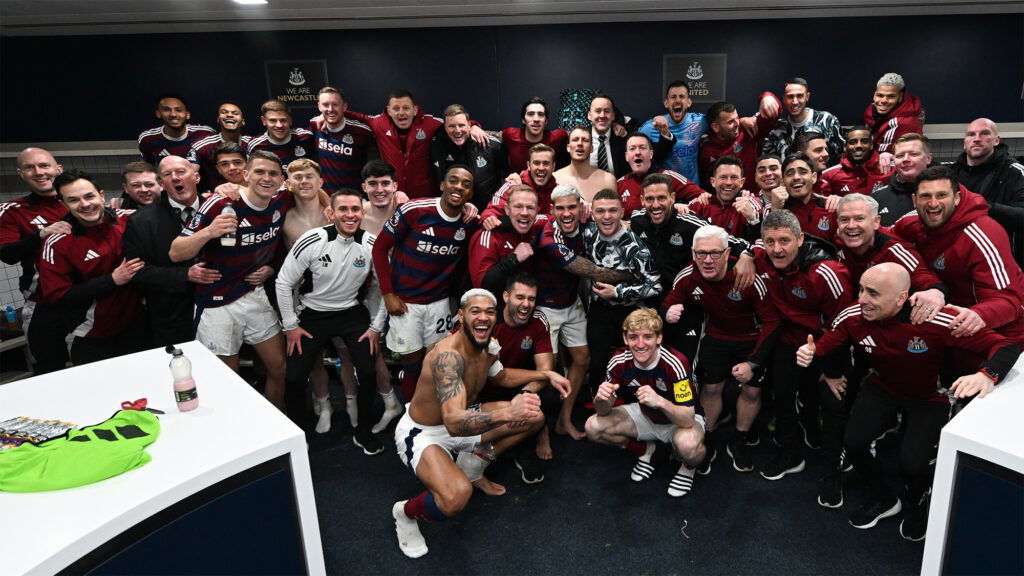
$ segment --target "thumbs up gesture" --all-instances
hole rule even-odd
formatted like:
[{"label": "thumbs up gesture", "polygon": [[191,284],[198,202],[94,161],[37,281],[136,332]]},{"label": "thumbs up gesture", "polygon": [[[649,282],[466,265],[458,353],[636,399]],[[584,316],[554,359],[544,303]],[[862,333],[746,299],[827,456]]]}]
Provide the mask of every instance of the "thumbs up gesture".
[{"label": "thumbs up gesture", "polygon": [[797,351],[796,355],[797,359],[797,364],[802,367],[806,367],[810,365],[814,358],[816,349],[813,337],[812,335],[808,335],[806,344],[802,345]]}]

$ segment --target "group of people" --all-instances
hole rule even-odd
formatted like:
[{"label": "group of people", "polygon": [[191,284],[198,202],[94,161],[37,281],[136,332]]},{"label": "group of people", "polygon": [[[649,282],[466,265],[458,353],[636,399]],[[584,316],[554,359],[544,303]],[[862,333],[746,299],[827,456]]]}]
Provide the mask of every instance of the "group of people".
[{"label": "group of people", "polygon": [[[220,104],[216,129],[192,124],[184,97],[164,94],[155,107],[161,125],[139,135],[140,161],[125,165],[121,197],[109,198],[85,172],[63,167],[43,148],[27,148],[16,161],[30,194],[0,206],[0,258],[23,266],[24,318],[38,373],[196,338],[236,371],[241,345],[250,344],[263,367],[265,396],[307,431],[327,432],[334,413],[322,361],[326,349],[338,350],[354,443],[370,456],[385,450],[379,435],[394,422],[395,450],[427,489],[392,506],[400,550],[412,558],[428,552],[417,521],[441,521],[461,511],[475,489],[497,496],[506,490],[484,474],[494,459],[508,452],[526,483],[541,482],[553,432],[629,450],[636,455],[631,481],[651,479],[658,449],[679,463],[666,492],[685,497],[723,449],[737,472],[751,473],[761,405],[769,404],[778,455],[758,472],[773,482],[806,469],[805,449],[823,451],[816,501],[829,509],[843,506],[843,472],[853,468],[867,480],[871,497],[848,514],[851,525],[866,529],[906,508],[898,531],[908,540],[924,539],[935,446],[958,398],[983,397],[1009,372],[1024,345],[1024,277],[1020,265],[1024,220],[1024,167],[1008,156],[995,123],[982,118],[968,124],[962,156],[950,166],[932,165],[922,106],[897,73],[881,76],[862,123],[844,129],[834,115],[807,107],[811,90],[801,77],[785,82],[782,97],[763,92],[754,115],[741,118],[734,104],[718,101],[703,114],[692,112],[687,83],[672,82],[664,95],[665,113],[642,123],[622,114],[608,94],[594,95],[585,122],[569,130],[548,130],[549,109],[540,97],[523,102],[522,125],[488,133],[457,103],[436,119],[419,109],[411,92],[395,90],[378,116],[351,112],[340,89],[325,86],[318,95],[319,116],[296,128],[287,105],[271,100],[260,108],[265,134],[245,137],[243,110],[231,101]],[[895,426],[901,431],[899,462],[907,493],[890,492],[872,442]],[[401,392],[392,389],[384,348],[400,363]],[[583,388],[592,412],[580,427],[573,414]],[[734,407],[725,405],[730,385],[739,388]],[[733,417],[735,432],[720,426]]]}]

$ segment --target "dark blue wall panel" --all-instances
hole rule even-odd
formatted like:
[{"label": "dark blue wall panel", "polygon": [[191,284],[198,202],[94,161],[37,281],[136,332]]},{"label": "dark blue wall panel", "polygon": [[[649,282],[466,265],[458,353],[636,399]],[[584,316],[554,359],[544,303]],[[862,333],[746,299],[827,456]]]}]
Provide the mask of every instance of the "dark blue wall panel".
[{"label": "dark blue wall panel", "polygon": [[[521,102],[532,95],[544,96],[555,108],[562,88],[600,88],[612,94],[621,108],[639,117],[660,112],[662,56],[668,53],[728,53],[727,96],[745,113],[752,112],[755,96],[765,88],[780,92],[783,79],[797,74],[811,81],[811,106],[832,111],[846,124],[857,123],[880,74],[899,71],[926,105],[929,123],[967,122],[982,115],[1003,123],[1024,121],[1024,14],[1004,15],[642,23],[412,29],[311,31],[0,39],[0,141],[13,142],[133,139],[141,130],[156,125],[153,100],[162,91],[180,91],[189,97],[194,121],[212,123],[217,102],[229,98],[240,101],[248,116],[247,133],[259,134],[258,106],[267,96],[263,61],[326,58],[331,83],[344,89],[353,110],[379,113],[391,88],[404,87],[414,92],[425,110],[438,114],[448,103],[461,102],[489,129],[517,124]],[[304,110],[298,113],[297,123],[307,118]]]}]

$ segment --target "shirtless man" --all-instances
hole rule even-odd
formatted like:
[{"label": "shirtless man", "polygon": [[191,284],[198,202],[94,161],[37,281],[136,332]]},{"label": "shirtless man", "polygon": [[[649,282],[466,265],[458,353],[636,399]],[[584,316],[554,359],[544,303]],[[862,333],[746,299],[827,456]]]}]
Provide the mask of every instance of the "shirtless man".
[{"label": "shirtless man", "polygon": [[[470,408],[489,377],[493,383],[503,387],[518,387],[534,381],[551,383],[563,397],[568,393],[568,381],[556,372],[504,368],[496,357],[498,349],[490,340],[497,320],[497,299],[484,289],[473,289],[463,294],[457,315],[461,328],[437,343],[426,355],[415,393],[394,434],[399,457],[426,486],[427,490],[412,499],[396,502],[392,509],[399,545],[404,554],[413,558],[423,556],[428,550],[416,520],[441,521],[460,512],[468,502],[475,485],[491,495],[504,494],[504,487],[485,480],[482,474],[492,458],[534,433],[544,424],[539,397],[530,393],[517,394],[512,401],[480,404],[479,411]],[[450,451],[459,451],[457,463],[451,457]]]},{"label": "shirtless man", "polygon": [[579,189],[583,199],[587,204],[591,203],[594,196],[600,189],[616,189],[616,180],[614,174],[590,165],[590,157],[593,151],[590,129],[582,126],[577,126],[570,132],[567,148],[571,160],[570,164],[556,171],[553,175],[558,184],[570,185],[575,186]]}]

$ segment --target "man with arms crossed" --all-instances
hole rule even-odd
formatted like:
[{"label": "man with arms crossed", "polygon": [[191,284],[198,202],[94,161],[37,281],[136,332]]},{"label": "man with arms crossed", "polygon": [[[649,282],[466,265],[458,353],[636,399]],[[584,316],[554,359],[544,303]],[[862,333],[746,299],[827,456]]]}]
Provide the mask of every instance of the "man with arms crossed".
[{"label": "man with arms crossed", "polygon": [[[593,441],[614,445],[640,452],[642,443],[657,440],[671,444],[682,463],[669,485],[668,494],[673,497],[682,497],[690,492],[696,466],[704,459],[704,417],[699,414],[694,385],[689,373],[689,361],[680,353],[671,348],[662,346],[662,321],[653,309],[642,309],[631,312],[622,324],[622,334],[626,347],[613,356],[608,365],[605,381],[600,384],[594,400],[596,414],[588,419],[586,426],[587,435]],[[649,457],[640,456],[631,474],[631,479],[638,482],[648,479],[653,472]],[[619,406],[613,405],[621,392],[624,403]]]},{"label": "man with arms crossed", "polygon": [[[538,430],[544,423],[539,397],[531,393],[518,394],[511,402],[484,403],[475,411],[472,405],[488,377],[500,387],[517,387],[536,381],[547,381],[565,395],[568,390],[568,382],[558,373],[504,368],[497,358],[498,348],[491,340],[497,317],[497,300],[489,291],[474,288],[462,296],[457,316],[461,329],[445,337],[427,354],[415,393],[395,432],[395,442],[399,457],[428,488],[413,499],[396,502],[392,509],[399,545],[403,553],[412,558],[423,556],[428,550],[416,521],[442,521],[458,513],[464,508],[473,492],[472,482],[479,480],[493,456],[504,451]],[[459,452],[458,463],[452,460],[452,451]]]}]

